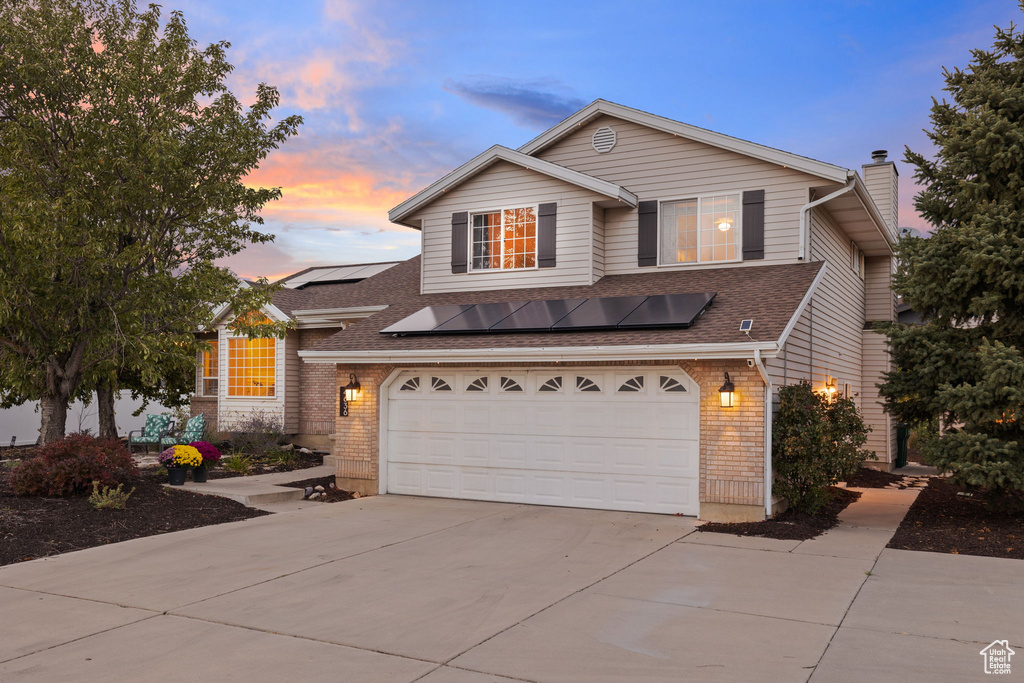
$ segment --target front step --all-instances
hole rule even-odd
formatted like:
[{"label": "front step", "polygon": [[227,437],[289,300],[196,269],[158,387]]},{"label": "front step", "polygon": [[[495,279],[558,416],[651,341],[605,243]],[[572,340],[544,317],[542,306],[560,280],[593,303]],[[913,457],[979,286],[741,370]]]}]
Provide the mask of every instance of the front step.
[{"label": "front step", "polygon": [[301,500],[305,497],[302,489],[285,487],[278,484],[335,475],[336,467],[321,465],[313,468],[251,476],[211,480],[206,483],[187,482],[183,487],[172,487],[168,484],[163,485],[172,488],[181,489],[200,494],[224,497],[250,507]]},{"label": "front step", "polygon": [[213,495],[230,499],[247,506],[262,505],[297,500],[301,500],[304,496],[304,491],[300,489],[254,483],[246,485],[217,485],[221,481],[233,481],[231,480],[218,480],[210,482],[197,484],[189,481],[183,487],[171,487],[205,495]]}]

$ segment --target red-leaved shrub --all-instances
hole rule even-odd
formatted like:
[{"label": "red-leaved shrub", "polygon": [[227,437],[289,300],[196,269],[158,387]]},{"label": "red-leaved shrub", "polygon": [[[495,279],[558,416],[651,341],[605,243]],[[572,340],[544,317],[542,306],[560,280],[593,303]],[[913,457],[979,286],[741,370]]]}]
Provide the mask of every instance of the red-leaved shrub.
[{"label": "red-leaved shrub", "polygon": [[119,440],[98,438],[83,433],[77,433],[38,449],[32,458],[15,467],[11,474],[10,482],[15,495],[64,496],[91,490],[93,481],[98,481],[101,486],[115,486],[121,483],[126,483],[136,476],[137,470],[129,452]]}]

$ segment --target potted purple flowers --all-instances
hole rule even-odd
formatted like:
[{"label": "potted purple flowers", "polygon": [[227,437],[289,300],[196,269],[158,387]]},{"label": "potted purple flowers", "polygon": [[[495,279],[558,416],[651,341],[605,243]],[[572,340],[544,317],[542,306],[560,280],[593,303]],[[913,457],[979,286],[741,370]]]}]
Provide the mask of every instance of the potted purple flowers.
[{"label": "potted purple flowers", "polygon": [[208,467],[213,467],[221,460],[221,454],[217,448],[208,442],[202,441],[196,441],[188,444],[199,452],[202,457],[202,463],[192,469],[193,482],[198,483],[203,483],[207,482]]}]

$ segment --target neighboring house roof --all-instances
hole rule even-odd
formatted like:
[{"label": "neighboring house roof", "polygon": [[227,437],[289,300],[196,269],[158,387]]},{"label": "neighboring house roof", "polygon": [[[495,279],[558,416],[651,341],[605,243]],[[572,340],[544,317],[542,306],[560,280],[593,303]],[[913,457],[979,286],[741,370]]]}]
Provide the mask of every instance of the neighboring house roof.
[{"label": "neighboring house roof", "polygon": [[401,262],[402,261],[392,261],[390,262],[381,262],[311,267],[282,278],[279,282],[292,289],[298,289],[325,284],[347,283],[360,281],[377,274]]},{"label": "neighboring house roof", "polygon": [[615,117],[686,138],[790,168],[837,182],[844,182],[854,172],[842,167],[701,128],[601,99],[593,102],[519,148],[519,153],[534,155],[570,134],[579,127],[602,115]]},{"label": "neighboring house roof", "polygon": [[634,194],[616,184],[546,161],[519,152],[496,144],[391,210],[389,214],[389,221],[419,229],[420,225],[404,220],[434,200],[439,196],[497,162],[506,161],[583,188],[631,207],[636,207],[638,200]]},{"label": "neighboring house roof", "polygon": [[[299,354],[308,360],[333,358],[355,360],[363,354],[383,360],[401,357],[403,352],[422,350],[441,352],[496,349],[560,349],[590,347],[685,345],[739,345],[752,348],[774,349],[790,328],[825,269],[823,262],[616,275],[603,277],[594,285],[427,294],[419,294],[420,257],[416,257],[346,291],[347,306],[390,304],[387,309],[360,321]],[[434,305],[684,293],[717,292],[715,300],[700,319],[687,329],[618,330],[534,333],[407,336],[383,336],[379,331],[424,307]],[[755,320],[750,337],[738,330],[741,319]]]},{"label": "neighboring house roof", "polygon": [[909,304],[899,303],[896,308],[897,314],[897,319],[899,323],[910,324],[922,324],[923,322],[920,312],[913,310]]}]

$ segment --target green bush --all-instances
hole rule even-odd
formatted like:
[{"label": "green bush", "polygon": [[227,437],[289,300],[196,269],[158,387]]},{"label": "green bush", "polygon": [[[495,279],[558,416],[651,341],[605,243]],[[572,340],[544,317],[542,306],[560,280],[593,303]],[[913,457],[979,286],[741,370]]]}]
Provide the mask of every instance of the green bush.
[{"label": "green bush", "polygon": [[94,480],[92,493],[89,498],[89,502],[97,509],[124,509],[128,500],[135,490],[134,486],[129,492],[123,492],[123,484],[118,484],[116,488],[105,486],[100,489],[100,483]]},{"label": "green bush", "polygon": [[245,475],[249,474],[253,467],[253,460],[248,456],[236,453],[221,459],[220,464],[225,470]]},{"label": "green bush", "polygon": [[874,454],[862,448],[870,430],[864,423],[852,399],[842,398],[830,400],[816,393],[808,382],[798,384],[782,387],[779,391],[779,410],[773,421],[772,459],[775,476],[774,492],[788,499],[790,506],[798,511],[814,514],[829,501],[829,487],[852,476],[864,460],[875,458]]},{"label": "green bush", "polygon": [[15,495],[67,496],[89,490],[94,480],[103,486],[112,486],[132,480],[138,474],[133,460],[124,445],[118,440],[93,437],[84,433],[77,433],[38,449],[35,455],[14,468],[9,480]]}]

